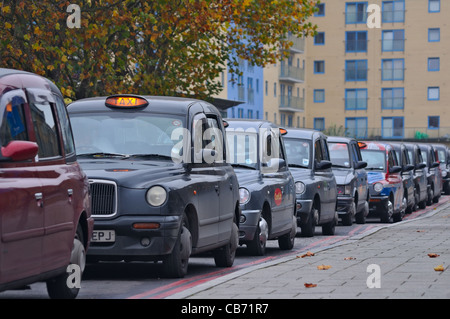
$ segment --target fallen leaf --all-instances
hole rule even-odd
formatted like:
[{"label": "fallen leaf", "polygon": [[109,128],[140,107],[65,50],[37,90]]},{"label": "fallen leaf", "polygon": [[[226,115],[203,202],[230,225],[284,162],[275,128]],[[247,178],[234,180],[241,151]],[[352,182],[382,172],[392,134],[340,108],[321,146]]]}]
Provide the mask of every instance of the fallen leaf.
[{"label": "fallen leaf", "polygon": [[415,232],[426,232],[423,230],[418,230]]},{"label": "fallen leaf", "polygon": [[434,253],[430,253],[427,255],[431,258],[435,258],[441,256],[438,254]]},{"label": "fallen leaf", "polygon": [[331,266],[329,265],[321,265],[317,266],[317,269],[320,270],[327,270],[331,268]]},{"label": "fallen leaf", "polygon": [[353,257],[345,257],[344,260],[354,260],[357,258]]},{"label": "fallen leaf", "polygon": [[444,266],[442,265],[438,265],[440,266],[434,267],[435,272],[436,271],[444,271]]},{"label": "fallen leaf", "polygon": [[301,258],[314,256],[315,254],[309,251],[305,254],[300,256],[302,257]]},{"label": "fallen leaf", "polygon": [[304,283],[304,285],[306,288],[310,288],[318,286],[316,285],[318,284],[308,283]]}]

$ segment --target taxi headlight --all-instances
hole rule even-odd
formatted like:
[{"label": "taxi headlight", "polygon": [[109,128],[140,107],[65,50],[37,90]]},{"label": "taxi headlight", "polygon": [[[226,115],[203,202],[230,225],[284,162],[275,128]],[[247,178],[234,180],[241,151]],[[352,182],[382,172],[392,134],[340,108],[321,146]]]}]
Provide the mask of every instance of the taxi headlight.
[{"label": "taxi headlight", "polygon": [[248,203],[250,199],[250,195],[249,191],[245,188],[241,187],[240,189],[239,187],[240,204],[244,204]]},{"label": "taxi headlight", "polygon": [[306,188],[304,183],[302,182],[296,182],[295,184],[296,194],[302,194],[304,193]]},{"label": "taxi headlight", "polygon": [[448,171],[444,170],[442,172],[442,177],[446,177],[447,176],[447,172]]},{"label": "taxi headlight", "polygon": [[381,192],[383,189],[383,184],[381,183],[375,183],[373,187],[374,189],[374,191],[379,192]]},{"label": "taxi headlight", "polygon": [[153,186],[147,191],[146,195],[146,199],[149,204],[156,207],[161,206],[166,201],[167,197],[167,192],[163,187],[159,186]]}]

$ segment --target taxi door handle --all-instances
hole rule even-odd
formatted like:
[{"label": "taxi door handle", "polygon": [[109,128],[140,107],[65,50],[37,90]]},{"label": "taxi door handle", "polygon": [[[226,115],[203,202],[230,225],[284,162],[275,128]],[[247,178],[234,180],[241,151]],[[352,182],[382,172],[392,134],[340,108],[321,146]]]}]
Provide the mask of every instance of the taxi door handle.
[{"label": "taxi door handle", "polygon": [[43,194],[41,193],[35,193],[35,198],[37,202],[38,207],[43,207]]},{"label": "taxi door handle", "polygon": [[220,192],[219,185],[215,185],[215,190],[217,193],[218,195]]}]

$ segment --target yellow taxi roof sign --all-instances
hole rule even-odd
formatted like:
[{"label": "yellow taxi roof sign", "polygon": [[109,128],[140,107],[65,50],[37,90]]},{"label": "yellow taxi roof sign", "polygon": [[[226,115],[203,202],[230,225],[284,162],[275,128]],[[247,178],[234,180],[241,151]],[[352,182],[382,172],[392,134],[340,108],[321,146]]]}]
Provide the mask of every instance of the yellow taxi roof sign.
[{"label": "yellow taxi roof sign", "polygon": [[144,107],[148,106],[149,102],[144,98],[140,96],[127,94],[125,95],[116,95],[110,96],[106,99],[105,104],[105,105],[109,107],[122,108],[135,108]]}]

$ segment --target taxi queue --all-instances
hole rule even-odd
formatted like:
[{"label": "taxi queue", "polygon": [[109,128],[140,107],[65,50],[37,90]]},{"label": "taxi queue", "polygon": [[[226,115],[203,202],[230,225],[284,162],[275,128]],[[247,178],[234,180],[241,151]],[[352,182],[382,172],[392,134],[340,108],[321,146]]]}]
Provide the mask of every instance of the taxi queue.
[{"label": "taxi queue", "polygon": [[277,240],[281,250],[292,250],[299,226],[301,236],[314,236],[316,226],[321,226],[324,234],[333,235],[340,219],[343,225],[363,222],[371,214],[378,215],[382,222],[401,221],[404,214],[437,202],[442,193],[449,194],[448,149],[443,145],[374,141],[360,141],[347,137],[329,137],[316,130],[281,128],[267,121],[224,119],[213,104],[196,99],[122,94],[78,100],[65,107],[60,90],[46,79],[23,71],[0,69],[0,200],[1,208],[0,291],[15,288],[37,281],[45,281],[51,298],[75,298],[79,290],[78,282],[87,262],[134,260],[162,262],[168,277],[183,277],[187,274],[190,255],[209,253],[218,267],[232,267],[237,247],[245,245],[251,255],[264,255],[267,240]]}]

